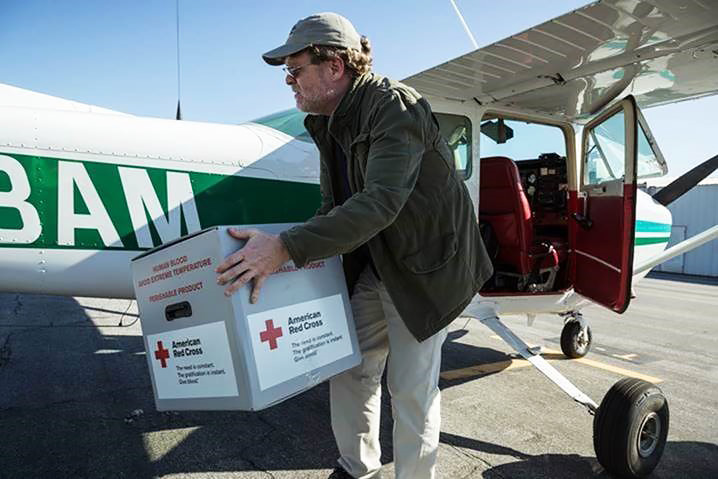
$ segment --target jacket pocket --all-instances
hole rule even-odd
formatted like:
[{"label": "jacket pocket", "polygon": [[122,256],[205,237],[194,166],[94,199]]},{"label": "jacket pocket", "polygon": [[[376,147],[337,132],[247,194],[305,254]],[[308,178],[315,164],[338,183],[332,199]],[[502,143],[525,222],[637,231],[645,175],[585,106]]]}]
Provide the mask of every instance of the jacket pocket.
[{"label": "jacket pocket", "polygon": [[434,239],[427,243],[422,249],[415,253],[410,254],[402,258],[403,264],[412,272],[416,274],[421,274],[433,272],[443,267],[453,258],[457,251],[458,247],[458,243],[454,233],[450,233]]}]

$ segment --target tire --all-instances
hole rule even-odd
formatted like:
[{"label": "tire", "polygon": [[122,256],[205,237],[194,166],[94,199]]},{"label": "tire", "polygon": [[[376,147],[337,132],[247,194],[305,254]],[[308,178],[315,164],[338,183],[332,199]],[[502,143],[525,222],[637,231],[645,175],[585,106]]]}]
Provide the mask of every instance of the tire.
[{"label": "tire", "polygon": [[623,478],[642,478],[651,473],[657,465],[663,453],[667,438],[669,423],[669,410],[666,398],[658,387],[650,383],[633,378],[624,378],[617,382],[606,394],[594,418],[594,447],[598,461],[609,472]]},{"label": "tire", "polygon": [[592,339],[592,334],[590,326],[586,326],[588,340],[582,339],[580,335],[582,329],[580,321],[572,320],[565,324],[561,334],[561,348],[564,355],[572,359],[584,357],[590,350]]}]

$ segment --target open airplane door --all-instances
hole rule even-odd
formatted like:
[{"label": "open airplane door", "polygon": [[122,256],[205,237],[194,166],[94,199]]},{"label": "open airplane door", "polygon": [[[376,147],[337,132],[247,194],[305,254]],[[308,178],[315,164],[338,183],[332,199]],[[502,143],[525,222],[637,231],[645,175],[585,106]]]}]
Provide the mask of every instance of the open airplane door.
[{"label": "open airplane door", "polygon": [[634,98],[629,96],[585,125],[583,130],[581,152],[581,175],[578,201],[572,202],[573,206],[571,226],[572,259],[571,278],[576,292],[620,314],[626,310],[630,301],[634,246],[636,205],[637,109]]}]

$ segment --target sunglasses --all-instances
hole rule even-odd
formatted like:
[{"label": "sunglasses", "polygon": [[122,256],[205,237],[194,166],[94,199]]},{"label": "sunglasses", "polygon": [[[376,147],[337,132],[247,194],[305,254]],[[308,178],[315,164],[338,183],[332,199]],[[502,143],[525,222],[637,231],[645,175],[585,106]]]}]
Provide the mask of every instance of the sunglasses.
[{"label": "sunglasses", "polygon": [[306,63],[306,64],[294,67],[285,66],[282,69],[286,74],[294,79],[296,79],[302,69],[314,63],[310,62]]}]

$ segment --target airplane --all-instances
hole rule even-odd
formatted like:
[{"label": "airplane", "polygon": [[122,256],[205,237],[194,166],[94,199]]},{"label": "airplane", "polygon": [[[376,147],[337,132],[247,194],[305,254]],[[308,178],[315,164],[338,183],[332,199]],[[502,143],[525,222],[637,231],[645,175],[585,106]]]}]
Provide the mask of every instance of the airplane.
[{"label": "airplane", "polygon": [[[667,165],[640,109],[718,93],[718,5],[696,2],[603,0],[594,3],[404,79],[429,100],[473,202],[496,273],[464,313],[486,325],[593,415],[595,456],[607,471],[623,477],[645,477],[657,466],[665,446],[669,423],[667,400],[656,386],[636,379],[620,379],[598,405],[553,368],[499,319],[502,314],[526,314],[530,325],[537,314],[555,314],[562,322],[561,347],[566,357],[581,357],[589,351],[593,335],[581,309],[595,303],[621,314],[630,306],[633,285],[653,266],[718,237],[718,225],[667,250],[672,221],[667,205],[716,169],[718,156],[701,164],[652,197],[637,188],[638,180],[667,174]],[[0,84],[0,291],[119,298],[134,298],[129,261],[143,251],[213,225],[301,222],[313,215],[320,200],[318,152],[303,126],[304,113],[291,109],[236,126],[140,117]]]}]

